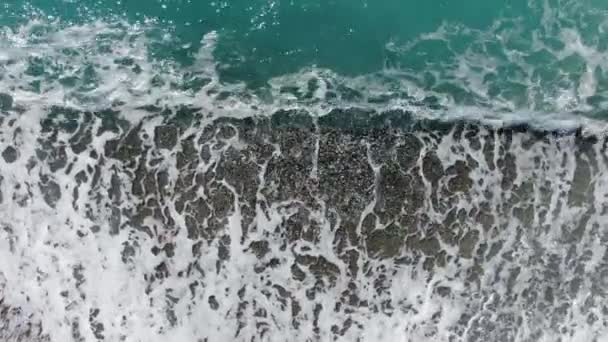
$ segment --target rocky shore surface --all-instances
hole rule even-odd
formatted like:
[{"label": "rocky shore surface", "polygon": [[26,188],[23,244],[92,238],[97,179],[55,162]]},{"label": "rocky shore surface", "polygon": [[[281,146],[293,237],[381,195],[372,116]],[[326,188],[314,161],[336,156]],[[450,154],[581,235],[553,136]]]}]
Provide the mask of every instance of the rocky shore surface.
[{"label": "rocky shore surface", "polygon": [[404,111],[373,112],[350,108],[315,117],[298,110],[284,110],[265,117],[218,118],[185,108],[170,114],[148,107],[153,114],[131,123],[113,112],[85,113],[55,107],[39,122],[32,122],[15,112],[5,113],[0,124],[0,340],[14,341],[93,341],[221,341],[226,340],[261,341],[465,341],[600,340],[606,334],[608,269],[608,156],[605,138],[585,135],[579,131],[541,131],[525,126],[495,128],[471,122],[440,122],[414,119]]}]

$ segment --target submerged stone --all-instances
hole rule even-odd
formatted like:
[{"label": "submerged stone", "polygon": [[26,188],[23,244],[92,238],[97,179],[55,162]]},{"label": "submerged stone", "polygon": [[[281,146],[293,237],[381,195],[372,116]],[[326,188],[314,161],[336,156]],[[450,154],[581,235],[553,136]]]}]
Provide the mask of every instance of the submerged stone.
[{"label": "submerged stone", "polygon": [[383,229],[377,229],[370,233],[366,239],[366,244],[367,250],[371,257],[384,259],[397,257],[404,246],[405,233],[402,227],[393,224]]},{"label": "submerged stone", "polygon": [[3,111],[7,111],[13,108],[13,97],[10,95],[6,93],[0,93],[0,110]]},{"label": "submerged stone", "polygon": [[16,161],[18,157],[18,153],[16,149],[12,146],[7,146],[2,153],[2,156],[6,163],[12,163]]},{"label": "submerged stone", "polygon": [[171,149],[177,144],[177,140],[178,132],[177,127],[173,126],[156,126],[155,129],[155,135],[154,137],[157,148]]},{"label": "submerged stone", "polygon": [[62,196],[60,186],[55,181],[51,180],[47,180],[40,184],[40,189],[42,193],[44,201],[51,207],[55,208],[57,203]]}]

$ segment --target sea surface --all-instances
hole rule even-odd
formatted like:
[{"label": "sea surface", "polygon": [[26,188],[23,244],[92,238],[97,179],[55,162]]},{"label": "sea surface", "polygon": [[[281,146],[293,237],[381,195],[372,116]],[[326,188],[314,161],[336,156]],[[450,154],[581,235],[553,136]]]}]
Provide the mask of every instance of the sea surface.
[{"label": "sea surface", "polygon": [[608,341],[608,2],[597,0],[428,0],[247,0],[219,1],[173,0],[4,0],[0,5],[0,341],[153,341]]}]

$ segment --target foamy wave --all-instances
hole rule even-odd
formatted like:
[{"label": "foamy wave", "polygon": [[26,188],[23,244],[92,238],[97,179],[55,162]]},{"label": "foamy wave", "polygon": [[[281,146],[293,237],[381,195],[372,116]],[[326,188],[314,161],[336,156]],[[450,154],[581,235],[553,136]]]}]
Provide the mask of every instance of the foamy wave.
[{"label": "foamy wave", "polygon": [[[511,47],[517,35],[517,23],[503,19],[494,25],[491,31],[485,32],[445,24],[439,29],[403,46],[392,43],[386,46],[392,53],[402,56],[416,53],[418,46],[431,42],[439,42],[452,52],[453,58],[436,65],[430,63],[424,69],[411,72],[408,65],[387,68],[380,72],[365,75],[346,77],[327,69],[308,67],[296,73],[272,78],[263,86],[253,89],[242,83],[224,83],[217,67],[220,62],[214,58],[214,49],[221,36],[216,32],[209,32],[202,39],[199,50],[193,51],[189,45],[183,46],[168,32],[160,31],[153,20],[132,24],[120,20],[112,22],[96,21],[80,25],[37,19],[16,28],[4,28],[1,37],[0,69],[3,81],[0,85],[0,91],[11,96],[16,107],[22,110],[60,106],[92,111],[110,109],[124,113],[126,119],[136,121],[150,113],[145,108],[173,111],[181,107],[193,107],[215,116],[235,116],[267,115],[279,109],[304,109],[320,117],[335,108],[355,107],[373,110],[403,109],[417,117],[447,120],[467,119],[501,125],[525,122],[540,128],[570,128],[581,125],[598,133],[604,129],[604,124],[592,118],[601,116],[607,102],[603,100],[606,87],[601,76],[608,55],[598,47],[585,42],[576,30],[565,28],[559,29],[562,47],[558,49],[546,44],[547,37],[536,31],[531,33],[530,50],[526,53]],[[156,58],[155,52],[158,47],[183,49],[193,62],[184,63],[170,58]],[[470,46],[461,51],[450,46],[450,42],[464,37],[472,41]],[[553,61],[550,65],[526,60],[538,55],[545,55]],[[497,44],[503,55],[494,55],[487,49]],[[554,79],[543,79],[541,74],[549,71],[557,74]],[[430,75],[434,80],[432,86],[424,85],[424,78]],[[568,72],[569,63],[583,68]]]}]

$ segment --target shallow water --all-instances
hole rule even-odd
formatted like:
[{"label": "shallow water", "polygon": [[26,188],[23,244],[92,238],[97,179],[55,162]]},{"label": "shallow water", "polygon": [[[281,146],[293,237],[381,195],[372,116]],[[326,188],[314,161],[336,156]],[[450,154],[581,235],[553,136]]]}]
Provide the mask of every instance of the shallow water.
[{"label": "shallow water", "polygon": [[606,4],[598,1],[512,1],[416,4],[395,1],[215,2],[170,1],[149,3],[122,1],[12,1],[0,10],[0,258],[0,341],[330,341],[600,341],[608,339],[605,286],[608,281],[606,183],[608,160],[605,135]]}]

